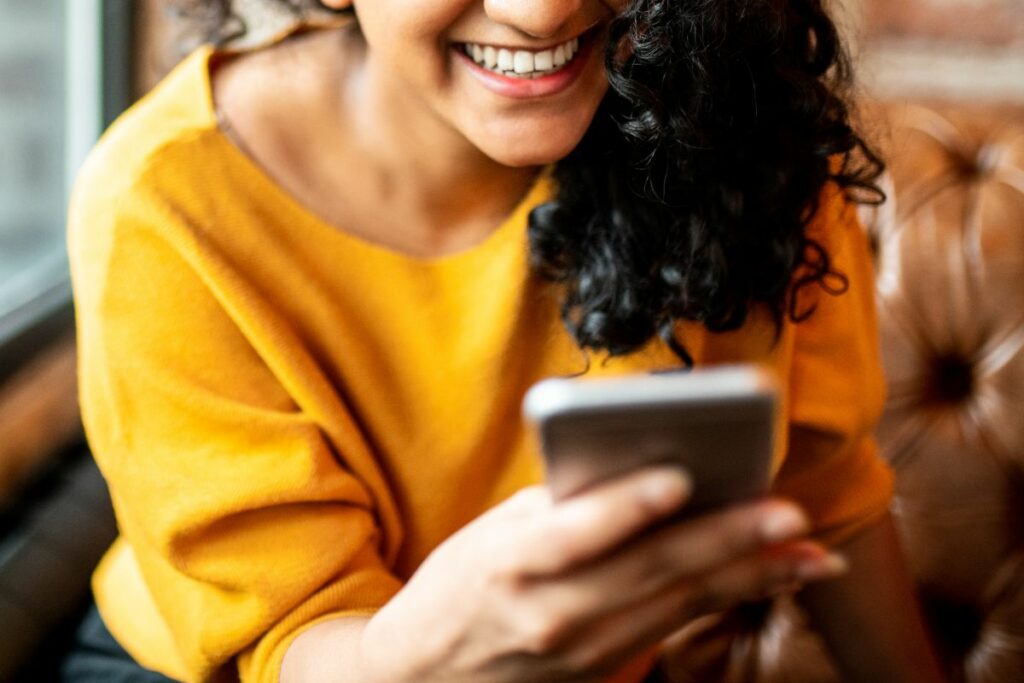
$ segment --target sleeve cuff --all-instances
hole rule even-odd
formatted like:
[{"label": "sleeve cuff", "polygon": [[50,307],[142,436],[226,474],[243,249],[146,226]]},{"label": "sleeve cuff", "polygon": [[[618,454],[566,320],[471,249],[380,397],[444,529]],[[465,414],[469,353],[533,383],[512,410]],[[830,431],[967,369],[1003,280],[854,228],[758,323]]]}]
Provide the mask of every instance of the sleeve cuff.
[{"label": "sleeve cuff", "polygon": [[343,578],[329,584],[313,595],[282,619],[255,644],[237,656],[238,675],[242,683],[277,683],[284,655],[297,637],[313,626],[332,619],[371,615],[390,600],[401,589],[402,583],[382,566],[375,552],[366,547],[356,561],[364,567],[355,571],[348,570]]},{"label": "sleeve cuff", "polygon": [[829,547],[841,545],[884,516],[888,511],[893,492],[893,474],[887,463],[879,457],[876,441],[871,437],[866,437],[850,444],[836,452],[838,438],[823,432],[800,428],[793,430],[790,449],[801,449],[800,457],[788,457],[780,473],[775,493],[790,498],[803,507],[812,520],[814,538]]}]

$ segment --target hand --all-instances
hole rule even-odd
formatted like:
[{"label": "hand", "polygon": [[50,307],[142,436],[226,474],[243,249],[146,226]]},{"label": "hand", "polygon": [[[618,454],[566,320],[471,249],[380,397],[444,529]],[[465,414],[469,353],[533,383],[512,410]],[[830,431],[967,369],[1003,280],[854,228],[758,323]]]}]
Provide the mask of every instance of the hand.
[{"label": "hand", "polygon": [[679,509],[689,495],[689,482],[678,470],[662,468],[632,474],[556,504],[543,486],[526,489],[472,522],[436,548],[400,593],[369,621],[362,633],[361,650],[372,680],[383,683],[422,682],[598,681],[700,614],[792,589],[793,584],[836,576],[843,571],[842,561],[815,543],[799,539],[809,530],[806,519],[793,504],[769,499],[649,529]]}]

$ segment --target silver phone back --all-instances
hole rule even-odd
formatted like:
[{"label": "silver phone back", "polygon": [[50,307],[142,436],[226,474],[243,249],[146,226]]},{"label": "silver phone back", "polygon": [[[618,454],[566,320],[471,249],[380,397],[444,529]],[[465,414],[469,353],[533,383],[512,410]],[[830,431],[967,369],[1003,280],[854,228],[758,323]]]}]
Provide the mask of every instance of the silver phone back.
[{"label": "silver phone back", "polygon": [[730,366],[682,373],[630,376],[607,379],[554,379],[535,384],[524,400],[524,414],[536,427],[546,464],[548,483],[557,499],[566,497],[599,482],[641,466],[659,463],[678,463],[688,471],[694,482],[693,495],[685,510],[697,512],[765,494],[769,485],[777,405],[777,390],[773,376],[756,366]]}]

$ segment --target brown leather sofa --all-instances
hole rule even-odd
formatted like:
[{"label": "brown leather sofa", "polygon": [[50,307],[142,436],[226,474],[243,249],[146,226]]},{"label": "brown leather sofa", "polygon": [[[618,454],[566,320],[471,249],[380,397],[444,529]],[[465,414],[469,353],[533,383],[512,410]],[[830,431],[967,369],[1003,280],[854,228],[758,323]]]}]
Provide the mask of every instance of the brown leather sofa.
[{"label": "brown leather sofa", "polygon": [[897,199],[894,218],[876,226],[879,258],[877,288],[890,399],[878,434],[885,453],[899,475],[894,509],[911,565],[937,641],[955,679],[976,683],[1024,681],[1024,113],[1005,111],[937,111],[907,106],[894,112],[893,165]]},{"label": "brown leather sofa", "polygon": [[[897,481],[893,510],[936,646],[953,683],[1024,683],[1024,108],[889,104],[869,110],[891,169],[890,203],[864,220],[875,248],[877,297],[889,399],[877,434],[884,454],[895,470]],[[790,599],[703,619],[675,643],[670,675],[676,682],[831,683],[839,680],[818,638],[806,628],[803,614]]]}]

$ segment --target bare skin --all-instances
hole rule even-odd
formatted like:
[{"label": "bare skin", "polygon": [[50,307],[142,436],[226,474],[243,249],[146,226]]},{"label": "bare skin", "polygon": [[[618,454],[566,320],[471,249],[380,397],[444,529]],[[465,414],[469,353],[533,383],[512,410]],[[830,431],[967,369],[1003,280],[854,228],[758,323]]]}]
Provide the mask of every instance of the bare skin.
[{"label": "bare skin", "polygon": [[[453,151],[450,130],[441,135],[433,131],[419,132],[382,107],[380,116],[370,117],[358,103],[363,99],[359,74],[350,74],[347,62],[363,48],[345,29],[310,33],[260,51],[241,56],[219,66],[213,73],[214,99],[234,141],[291,196],[326,223],[370,241],[422,258],[433,258],[460,251],[482,241],[499,224],[522,197],[538,173],[538,167],[510,168],[496,163],[463,140]],[[420,150],[413,158],[408,155],[408,149]],[[431,159],[431,163],[415,163],[416,159]]]},{"label": "bare skin", "polygon": [[824,637],[846,680],[851,681],[887,681],[895,683],[938,682],[945,680],[936,659],[930,648],[914,596],[913,584],[905,566],[896,531],[891,519],[886,517],[844,545],[842,552],[851,570],[837,580],[809,586],[799,594],[799,600],[807,609],[817,629]]},{"label": "bare skin", "polygon": [[815,543],[802,540],[809,523],[794,505],[777,500],[757,502],[642,534],[646,528],[677,510],[688,496],[688,484],[678,471],[661,469],[635,473],[562,503],[554,504],[543,487],[529,488],[477,519],[438,547],[395,598],[371,619],[340,619],[315,626],[298,637],[286,655],[281,681],[388,683],[446,683],[581,682],[600,681],[698,615],[787,590],[795,583],[834,578],[845,570],[844,562]]}]

